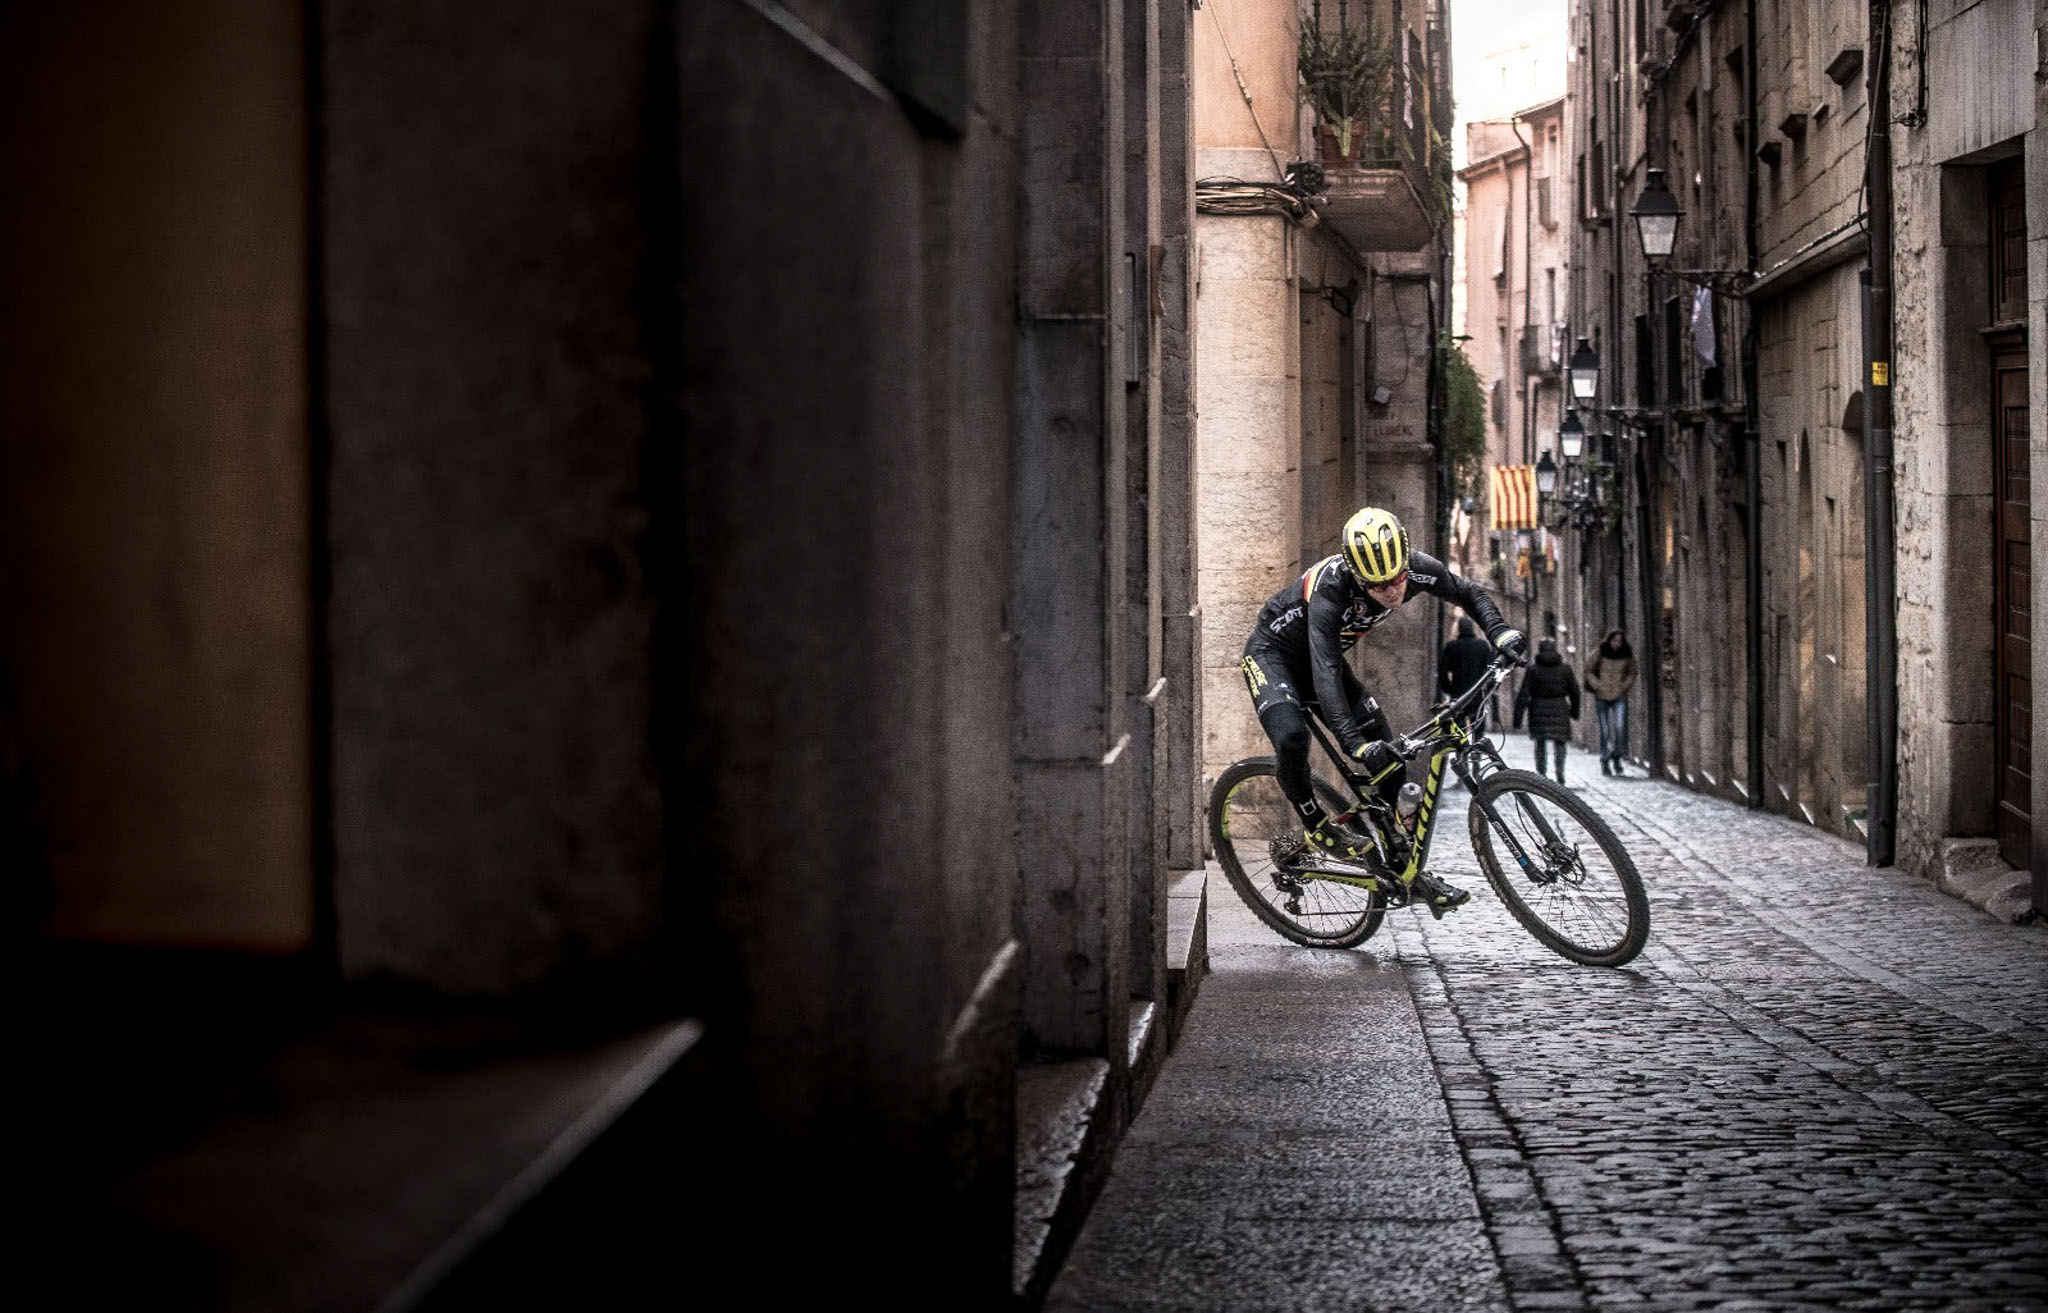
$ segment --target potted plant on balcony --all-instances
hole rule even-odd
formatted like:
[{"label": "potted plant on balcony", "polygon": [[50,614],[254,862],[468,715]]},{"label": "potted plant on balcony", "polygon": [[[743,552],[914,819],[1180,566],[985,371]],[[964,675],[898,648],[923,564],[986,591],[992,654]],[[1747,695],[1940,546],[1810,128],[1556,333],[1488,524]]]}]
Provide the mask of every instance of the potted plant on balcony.
[{"label": "potted plant on balcony", "polygon": [[1329,31],[1316,24],[1304,23],[1298,51],[1299,96],[1315,113],[1324,164],[1356,165],[1362,147],[1383,125],[1394,65],[1386,48],[1373,40],[1368,32],[1343,25]]}]

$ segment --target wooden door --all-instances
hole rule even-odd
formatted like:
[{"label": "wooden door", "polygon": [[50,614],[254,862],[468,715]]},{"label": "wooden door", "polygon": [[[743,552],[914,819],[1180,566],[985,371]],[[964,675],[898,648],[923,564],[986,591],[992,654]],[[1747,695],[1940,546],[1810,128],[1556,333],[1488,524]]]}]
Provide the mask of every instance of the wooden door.
[{"label": "wooden door", "polygon": [[1996,347],[1993,361],[1995,533],[1995,692],[1998,837],[2004,859],[2016,869],[2030,869],[2031,724],[2030,497],[2028,379],[2024,340]]}]

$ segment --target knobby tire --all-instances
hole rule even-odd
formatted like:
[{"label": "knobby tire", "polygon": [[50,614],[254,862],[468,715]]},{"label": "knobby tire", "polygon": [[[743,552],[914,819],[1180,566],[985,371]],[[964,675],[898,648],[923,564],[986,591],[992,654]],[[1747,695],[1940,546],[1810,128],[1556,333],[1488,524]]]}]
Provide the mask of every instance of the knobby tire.
[{"label": "knobby tire", "polygon": [[[1303,881],[1304,897],[1328,900],[1340,910],[1318,914],[1330,926],[1330,933],[1317,933],[1321,923],[1304,923],[1286,910],[1285,891],[1271,881],[1273,869],[1266,847],[1280,825],[1290,827],[1292,837],[1299,837],[1301,821],[1279,792],[1275,759],[1265,756],[1238,761],[1226,769],[1212,788],[1207,812],[1211,847],[1237,895],[1264,923],[1289,940],[1308,947],[1346,949],[1363,942],[1379,929],[1386,906],[1382,894],[1326,881]],[[1356,804],[1319,776],[1312,780],[1322,806],[1333,815],[1349,810]],[[1258,808],[1242,801],[1233,808],[1233,798],[1246,798],[1239,787],[1249,785],[1266,805]],[[1267,816],[1274,798],[1285,815]],[[1355,919],[1343,904],[1357,903]],[[1248,871],[1246,855],[1253,860]]]},{"label": "knobby tire", "polygon": [[[1648,939],[1650,912],[1642,880],[1627,852],[1609,826],[1579,796],[1547,778],[1527,771],[1507,769],[1489,773],[1478,781],[1468,815],[1471,842],[1485,876],[1515,919],[1543,944],[1576,964],[1617,968],[1637,957]],[[1551,883],[1541,883],[1520,868],[1500,831],[1505,824],[1539,866],[1563,874]],[[1570,828],[1576,827],[1605,860],[1607,872],[1589,871],[1584,843],[1571,844]],[[1563,862],[1540,851],[1547,836],[1580,850],[1576,862]],[[1525,807],[1519,799],[1525,796],[1537,798],[1570,820],[1562,827],[1541,808]]]}]

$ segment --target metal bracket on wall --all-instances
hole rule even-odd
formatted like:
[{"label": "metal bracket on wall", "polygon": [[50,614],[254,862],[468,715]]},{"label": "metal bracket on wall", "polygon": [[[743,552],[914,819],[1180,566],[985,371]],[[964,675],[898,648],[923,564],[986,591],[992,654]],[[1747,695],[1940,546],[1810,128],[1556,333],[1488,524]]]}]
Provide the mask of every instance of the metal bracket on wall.
[{"label": "metal bracket on wall", "polygon": [[1742,297],[1758,278],[1758,274],[1748,270],[1729,270],[1665,268],[1656,271],[1659,275],[1674,277],[1694,286],[1701,287],[1725,296]]}]

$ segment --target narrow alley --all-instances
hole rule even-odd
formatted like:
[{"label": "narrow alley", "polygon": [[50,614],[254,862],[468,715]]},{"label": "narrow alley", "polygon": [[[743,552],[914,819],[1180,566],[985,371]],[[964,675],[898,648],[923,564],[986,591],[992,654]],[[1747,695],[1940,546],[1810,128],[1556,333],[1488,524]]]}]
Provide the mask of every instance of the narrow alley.
[{"label": "narrow alley", "polygon": [[[1210,977],[1198,1013],[1130,1134],[1049,1304],[1058,1309],[2048,1308],[2048,1019],[2048,926],[2010,926],[1897,872],[1865,867],[1861,849],[1805,826],[1641,777],[1607,780],[1581,755],[1573,782],[1615,826],[1648,882],[1654,917],[1650,947],[1627,969],[1573,967],[1522,932],[1483,883],[1463,833],[1464,792],[1451,792],[1434,868],[1476,892],[1473,904],[1435,924],[1421,911],[1392,912],[1378,936],[1349,953],[1294,948],[1259,924],[1211,866]],[[1528,744],[1517,737],[1507,755],[1525,765]]]},{"label": "narrow alley", "polygon": [[[2048,195],[2048,0],[615,0],[384,4],[358,0],[0,5],[0,498],[0,895],[18,977],[23,1285],[63,1307],[177,1313],[497,1313],[722,1306],[739,1271],[782,1305],[903,1309],[2048,1309],[2048,768],[2048,642],[2048,475]],[[1350,951],[1294,948],[1241,905],[1212,851],[1366,853],[1295,768],[1318,727],[1373,780],[1387,726],[1412,727],[1505,652],[1539,667],[1503,686],[1636,856],[1653,909],[1648,947],[1615,970],[1573,966],[1523,931],[1478,874],[1454,790],[1432,867],[1476,898],[1443,920],[1404,910]],[[1230,828],[1236,797],[1286,828]]]}]

